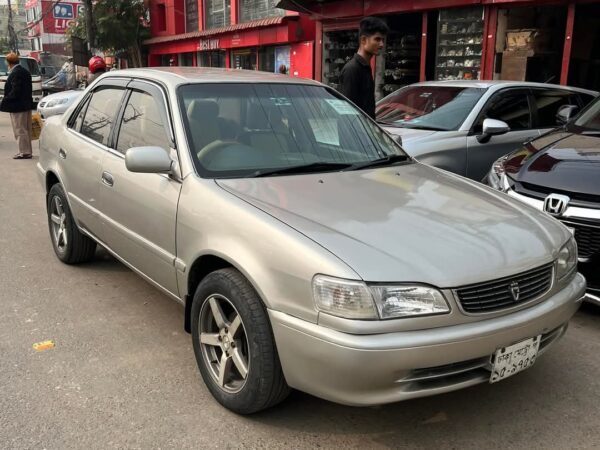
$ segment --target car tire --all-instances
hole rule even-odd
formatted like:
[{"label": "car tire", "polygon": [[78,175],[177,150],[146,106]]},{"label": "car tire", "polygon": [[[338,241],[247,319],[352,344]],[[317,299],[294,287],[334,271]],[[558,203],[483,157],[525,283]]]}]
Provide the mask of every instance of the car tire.
[{"label": "car tire", "polygon": [[191,317],[193,347],[200,372],[204,381],[214,398],[227,409],[240,414],[251,414],[268,408],[284,400],[290,392],[282,371],[266,309],[255,290],[244,276],[232,267],[213,272],[204,278],[196,290],[192,304]]},{"label": "car tire", "polygon": [[54,250],[58,258],[63,262],[67,264],[75,264],[90,261],[94,256],[97,243],[87,236],[82,234],[75,223],[73,216],[71,212],[63,189],[60,184],[54,184],[50,190],[47,199],[47,210],[49,230]]}]

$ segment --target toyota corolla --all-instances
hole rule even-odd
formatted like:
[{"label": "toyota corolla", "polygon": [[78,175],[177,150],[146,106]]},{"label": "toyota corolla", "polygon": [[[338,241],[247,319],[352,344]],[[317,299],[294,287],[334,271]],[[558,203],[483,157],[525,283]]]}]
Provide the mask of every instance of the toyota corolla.
[{"label": "toyota corolla", "polygon": [[547,215],[487,187],[412,160],[386,132],[336,92],[317,82],[255,72],[181,68],[125,70],[99,78],[64,115],[49,118],[41,136],[38,171],[46,192],[49,233],[57,257],[67,265],[90,261],[98,244],[184,307],[184,327],[190,333],[199,370],[209,390],[222,405],[239,413],[253,413],[282,401],[291,387],[348,405],[375,405],[446,392],[484,382],[495,383],[530,367],[565,331],[584,294],[586,281],[577,271],[577,246],[568,228]]}]

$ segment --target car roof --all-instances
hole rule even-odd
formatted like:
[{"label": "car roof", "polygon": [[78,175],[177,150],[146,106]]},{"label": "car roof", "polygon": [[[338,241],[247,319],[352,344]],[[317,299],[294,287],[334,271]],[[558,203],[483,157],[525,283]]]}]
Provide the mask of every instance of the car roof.
[{"label": "car roof", "polygon": [[596,91],[580,88],[554,84],[520,81],[498,80],[458,80],[456,81],[427,81],[413,84],[412,86],[424,85],[425,86],[442,86],[461,87],[465,88],[467,87],[489,89],[497,90],[502,88],[513,87],[529,87],[552,88],[571,90],[597,96],[600,94]]},{"label": "car roof", "polygon": [[115,77],[145,78],[155,80],[174,87],[181,84],[198,83],[284,83],[324,86],[317,81],[266,72],[258,71],[231,69],[203,68],[199,67],[153,67],[151,68],[145,68],[118,70],[108,72],[101,78],[105,79]]}]

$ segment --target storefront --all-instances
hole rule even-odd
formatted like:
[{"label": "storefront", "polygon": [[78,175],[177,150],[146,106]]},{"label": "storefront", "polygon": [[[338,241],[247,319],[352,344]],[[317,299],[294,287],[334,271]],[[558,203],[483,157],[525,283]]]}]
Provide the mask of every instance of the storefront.
[{"label": "storefront", "polygon": [[[231,24],[231,20],[218,19],[219,27],[212,27],[218,15],[211,9],[212,16],[205,18],[212,28],[177,34],[172,33],[156,36],[146,41],[149,57],[149,66],[194,66],[267,71],[273,73],[283,72],[296,77],[314,78],[314,52],[315,22],[304,16],[295,13],[247,21]],[[240,19],[252,19],[254,13],[250,7],[239,11]],[[213,8],[216,2],[205,2],[205,6]],[[193,27],[200,27],[195,22]],[[239,5],[249,5],[243,2]]]},{"label": "storefront", "polygon": [[476,80],[499,79],[559,83],[600,90],[600,1],[581,0],[425,0],[344,2],[340,0],[281,0],[278,6],[294,11],[313,12],[312,17],[317,23],[316,48],[316,78],[334,87],[339,84],[339,74],[344,64],[352,57],[358,46],[358,24],[363,16],[377,16],[385,20],[390,29],[385,50],[373,64],[376,86],[376,97],[380,98],[405,85],[421,80]]}]

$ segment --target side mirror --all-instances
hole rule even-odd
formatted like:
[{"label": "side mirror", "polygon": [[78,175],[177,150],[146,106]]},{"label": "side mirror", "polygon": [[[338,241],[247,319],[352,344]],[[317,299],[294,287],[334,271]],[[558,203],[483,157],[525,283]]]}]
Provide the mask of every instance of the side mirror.
[{"label": "side mirror", "polygon": [[492,136],[501,135],[506,133],[510,131],[510,128],[507,123],[499,120],[488,118],[484,120],[482,130],[482,134],[476,137],[479,143],[488,143]]},{"label": "side mirror", "polygon": [[556,117],[556,121],[558,125],[564,125],[570,121],[579,111],[579,107],[575,105],[562,105],[558,110]]},{"label": "side mirror", "polygon": [[154,146],[145,146],[141,147],[134,147],[127,150],[125,154],[125,161],[127,169],[132,172],[143,173],[171,173],[173,165],[173,161],[166,150],[160,147]]},{"label": "side mirror", "polygon": [[396,135],[395,134],[394,139],[400,146],[402,146],[402,136],[400,135]]}]

